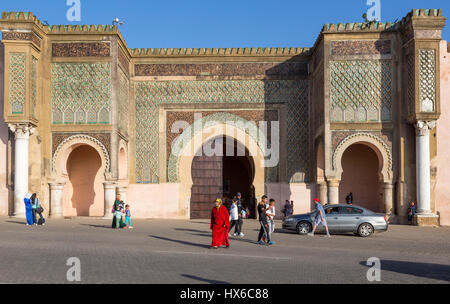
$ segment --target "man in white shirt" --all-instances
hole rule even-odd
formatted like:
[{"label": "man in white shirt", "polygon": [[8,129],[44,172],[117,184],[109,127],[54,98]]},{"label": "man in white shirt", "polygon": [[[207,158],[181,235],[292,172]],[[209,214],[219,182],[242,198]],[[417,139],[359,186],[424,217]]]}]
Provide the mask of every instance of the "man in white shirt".
[{"label": "man in white shirt", "polygon": [[269,230],[270,237],[268,237],[272,240],[271,234],[274,232],[275,224],[274,225],[275,209],[275,201],[274,199],[270,199],[268,208],[266,210],[267,219],[269,227],[268,232]]},{"label": "man in white shirt", "polygon": [[231,223],[229,231],[229,236],[231,236],[230,234],[233,227],[235,226],[235,231],[234,236],[238,236],[240,235],[239,226],[240,228],[239,221],[239,214],[238,210],[237,201],[238,200],[234,199],[232,200],[232,204],[230,208],[230,223]]}]

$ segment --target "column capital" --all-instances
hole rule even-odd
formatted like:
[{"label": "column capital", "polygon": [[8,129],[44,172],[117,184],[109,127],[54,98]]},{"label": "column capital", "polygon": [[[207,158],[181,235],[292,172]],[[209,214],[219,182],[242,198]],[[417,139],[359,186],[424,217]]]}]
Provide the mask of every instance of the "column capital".
[{"label": "column capital", "polygon": [[436,121],[417,121],[414,125],[416,132],[416,136],[424,136],[429,135],[429,131],[434,128],[435,128],[436,124]]},{"label": "column capital", "polygon": [[116,189],[116,182],[114,181],[105,181],[104,183],[103,181],[104,188],[107,189]]},{"label": "column capital", "polygon": [[64,188],[65,184],[66,183],[51,182],[50,184],[49,182],[50,190],[62,190]]},{"label": "column capital", "polygon": [[15,134],[15,138],[18,139],[28,139],[30,135],[31,135],[35,132],[35,128],[33,125],[26,123],[9,123],[8,126],[11,131]]}]

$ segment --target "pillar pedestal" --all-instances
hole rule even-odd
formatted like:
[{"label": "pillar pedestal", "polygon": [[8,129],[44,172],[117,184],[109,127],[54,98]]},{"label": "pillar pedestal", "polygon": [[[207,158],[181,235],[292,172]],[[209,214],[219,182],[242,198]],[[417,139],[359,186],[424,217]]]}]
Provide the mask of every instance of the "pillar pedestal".
[{"label": "pillar pedestal", "polygon": [[65,184],[63,183],[50,183],[50,205],[49,216],[52,218],[62,218],[63,216],[62,196],[63,190]]},{"label": "pillar pedestal", "polygon": [[25,212],[24,197],[29,192],[28,185],[28,156],[29,136],[34,133],[34,127],[26,123],[19,124],[8,124],[9,128],[15,135],[14,158],[14,201],[13,216],[23,218],[25,218]]},{"label": "pillar pedestal", "polygon": [[114,203],[116,196],[116,182],[112,182],[108,181],[103,183],[104,185],[104,217],[107,218],[112,218],[112,213],[111,213]]},{"label": "pillar pedestal", "polygon": [[419,121],[415,124],[416,134],[416,171],[417,205],[417,213],[414,222],[416,225],[423,226],[437,226],[439,221],[439,217],[431,212],[431,189],[430,166],[430,130],[435,127],[435,121],[428,122],[426,121]]},{"label": "pillar pedestal", "polygon": [[320,201],[323,205],[327,204],[328,201],[327,196],[327,186],[326,182],[319,182],[318,185],[318,197]]},{"label": "pillar pedestal", "polygon": [[338,180],[329,180],[328,183],[328,204],[333,204],[331,205],[338,204],[339,204],[339,187],[340,181]]},{"label": "pillar pedestal", "polygon": [[395,220],[395,216],[393,208],[393,186],[392,182],[385,182],[384,184],[383,182],[383,187],[384,211],[389,219],[389,223]]}]

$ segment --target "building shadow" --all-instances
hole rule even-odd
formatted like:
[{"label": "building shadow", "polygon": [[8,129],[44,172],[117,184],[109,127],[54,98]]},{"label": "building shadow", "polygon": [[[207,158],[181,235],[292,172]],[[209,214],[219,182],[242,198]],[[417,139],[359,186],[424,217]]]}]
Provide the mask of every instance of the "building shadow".
[{"label": "building shadow", "polygon": [[18,221],[6,221],[4,222],[18,224],[25,225],[26,224],[26,220],[22,221],[24,222]]},{"label": "building shadow", "polygon": [[[433,279],[443,281],[450,282],[450,265],[434,264],[429,263],[413,262],[402,261],[386,260],[381,260],[381,271],[389,271],[403,274],[412,275],[417,277]],[[366,261],[361,261],[360,264],[367,267],[371,267],[366,265]]]},{"label": "building shadow", "polygon": [[178,228],[174,228],[174,230],[179,231],[193,232],[206,233],[211,233],[211,231],[198,230],[194,229]]},{"label": "building shadow", "polygon": [[80,224],[83,226],[88,226],[92,227],[97,228],[112,229],[112,226],[110,225],[103,225],[87,224]]},{"label": "building shadow", "polygon": [[151,235],[148,236],[150,237],[161,240],[173,242],[185,245],[197,247],[203,248],[207,249],[211,247],[209,245],[201,244],[185,241],[173,239],[168,238],[164,237],[157,236]]},{"label": "building shadow", "polygon": [[192,275],[186,274],[181,274],[181,276],[187,278],[211,284],[232,284],[230,283],[225,281],[221,281],[215,280],[207,279]]}]

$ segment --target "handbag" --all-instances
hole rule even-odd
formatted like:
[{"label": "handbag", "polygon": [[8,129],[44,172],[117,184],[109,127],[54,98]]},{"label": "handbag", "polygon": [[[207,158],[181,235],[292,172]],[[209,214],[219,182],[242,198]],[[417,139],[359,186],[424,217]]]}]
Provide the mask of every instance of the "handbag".
[{"label": "handbag", "polygon": [[44,210],[42,207],[38,207],[35,209],[38,214],[42,213]]}]

